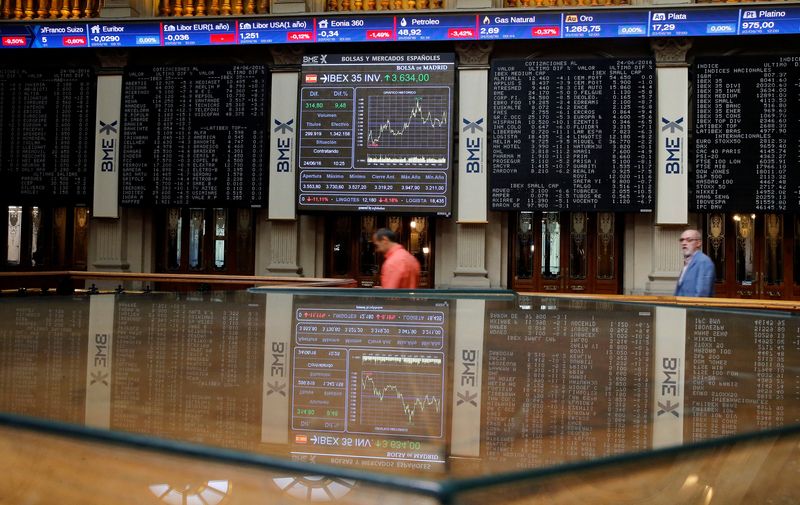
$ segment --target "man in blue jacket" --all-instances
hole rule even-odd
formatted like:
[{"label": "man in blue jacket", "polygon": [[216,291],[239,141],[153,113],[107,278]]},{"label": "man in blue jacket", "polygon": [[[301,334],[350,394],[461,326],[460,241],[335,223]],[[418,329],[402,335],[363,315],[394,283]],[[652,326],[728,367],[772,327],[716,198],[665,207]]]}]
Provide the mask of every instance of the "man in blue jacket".
[{"label": "man in blue jacket", "polygon": [[683,232],[679,240],[682,253],[684,257],[684,265],[674,293],[676,296],[707,297],[713,296],[715,277],[715,267],[711,259],[700,250],[702,246],[702,235],[697,229],[690,229]]}]

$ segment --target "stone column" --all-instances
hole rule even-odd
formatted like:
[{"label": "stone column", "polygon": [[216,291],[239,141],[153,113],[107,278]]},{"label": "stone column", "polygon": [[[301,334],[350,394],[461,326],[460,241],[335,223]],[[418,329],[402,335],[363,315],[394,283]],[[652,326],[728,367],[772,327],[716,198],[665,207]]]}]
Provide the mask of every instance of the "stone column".
[{"label": "stone column", "polygon": [[[127,61],[127,53],[123,51],[108,51],[99,56],[101,68],[98,72],[97,101],[97,117],[95,127],[96,141],[95,158],[95,186],[93,190],[93,209],[90,224],[88,256],[88,270],[119,272],[131,271],[128,246],[135,247],[143,242],[142,240],[129,240],[128,217],[131,209],[119,209],[116,192],[116,188],[119,171],[118,159],[119,147],[119,133],[121,126],[121,97],[122,87],[121,78],[122,70]],[[113,188],[113,192],[106,189],[107,184]],[[113,193],[109,200],[108,193]],[[109,177],[108,182],[103,179]]]},{"label": "stone column", "polygon": [[266,267],[266,275],[293,276],[299,276],[301,269],[298,264],[298,228],[297,221],[266,221],[265,227],[269,242],[269,262]]},{"label": "stone column", "polygon": [[127,247],[128,243],[126,230],[124,228],[127,220],[125,215],[119,219],[102,219],[92,218],[90,228],[90,269],[100,271],[116,271],[123,272],[130,271],[130,264],[127,259]]},{"label": "stone column", "polygon": [[[657,214],[651,224],[652,228],[650,256],[651,260],[650,271],[645,287],[647,294],[672,294],[682,267],[682,258],[679,247],[678,239],[683,229],[689,226],[697,226],[695,217],[688,215],[688,209],[679,209],[682,219],[668,218],[659,219]],[[691,42],[684,39],[655,39],[651,44],[657,62],[657,79],[671,80],[672,86],[684,86],[685,90],[689,89],[686,55],[691,46]],[[686,97],[677,99],[671,104],[663,102],[659,95],[658,140],[665,142],[677,142],[666,135],[671,127],[677,135],[679,127],[688,130],[689,121],[688,112],[688,90],[686,94],[677,92],[676,97]],[[666,163],[662,152],[666,145],[657,145],[659,165]],[[668,196],[657,191],[657,209],[660,202],[663,206]],[[682,161],[681,169],[684,173],[688,168],[685,157]],[[657,166],[657,174],[665,170],[665,166]],[[682,197],[679,205],[688,205]],[[634,255],[642,255],[641,251],[634,251]],[[668,216],[668,211],[660,213]]]},{"label": "stone column", "polygon": [[[270,13],[275,14],[288,14],[303,13],[307,11],[306,0],[272,0],[271,5]],[[320,9],[318,11],[320,12],[324,9]]]},{"label": "stone column", "polygon": [[686,224],[688,220],[688,144],[689,90],[688,67],[685,56],[691,44],[681,39],[657,39],[652,44],[657,60],[656,76],[657,86],[656,100],[657,104],[656,167],[656,198],[655,219],[657,224]]},{"label": "stone column", "polygon": [[[470,42],[458,44],[456,48],[459,58],[458,70],[459,78],[459,113],[458,128],[459,144],[457,211],[455,229],[455,243],[448,248],[456,253],[455,264],[451,285],[456,286],[489,287],[491,283],[486,261],[488,216],[486,197],[487,159],[486,131],[488,119],[488,90],[489,56],[493,47],[491,43]],[[440,246],[442,252],[448,250]]]},{"label": "stone column", "polygon": [[296,137],[298,129],[297,100],[299,77],[299,67],[302,56],[302,49],[293,46],[270,48],[275,65],[272,71],[272,100],[270,110],[270,121],[269,200],[267,213],[261,213],[257,226],[256,269],[257,274],[266,275],[298,276],[301,272],[298,259],[298,247],[299,225],[295,211],[296,201],[295,188],[296,168]]},{"label": "stone column", "polygon": [[496,2],[492,0],[456,0],[454,3],[454,8],[460,10],[469,9],[467,10],[476,9],[503,8],[502,0],[499,0]]},{"label": "stone column", "polygon": [[138,17],[139,13],[131,4],[133,0],[105,0],[100,10],[99,15],[102,18],[117,18]]}]

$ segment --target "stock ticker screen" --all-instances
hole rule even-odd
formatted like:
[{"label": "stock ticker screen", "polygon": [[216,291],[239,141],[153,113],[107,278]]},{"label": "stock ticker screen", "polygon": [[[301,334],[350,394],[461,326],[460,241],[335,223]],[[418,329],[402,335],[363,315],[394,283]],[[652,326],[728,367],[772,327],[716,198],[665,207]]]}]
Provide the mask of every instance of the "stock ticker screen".
[{"label": "stock ticker screen", "polygon": [[304,56],[301,81],[298,169],[298,210],[383,211],[449,214],[451,210],[451,183],[452,123],[455,72],[454,54],[407,54],[329,55]]},{"label": "stock ticker screen", "polygon": [[558,210],[651,212],[654,204],[655,61],[644,58],[622,58],[618,59],[533,60],[513,59],[494,60],[491,67],[490,120],[492,169],[489,177],[491,210],[511,211]]},{"label": "stock ticker screen", "polygon": [[236,64],[232,65],[164,65],[127,67],[123,77],[121,166],[120,179],[120,201],[122,206],[131,207],[209,205],[236,207],[257,207],[265,204],[267,191],[264,157],[266,150],[266,102],[269,75],[263,65]]},{"label": "stock ticker screen", "polygon": [[389,300],[369,304],[344,302],[336,306],[316,304],[313,298],[296,297],[294,303],[294,314],[292,336],[291,447],[294,455],[319,462],[412,470],[444,470],[447,420],[447,348],[450,305],[447,301]]},{"label": "stock ticker screen", "polygon": [[92,171],[91,171],[93,139],[91,132],[95,114],[95,75],[90,67],[46,68],[15,68],[5,64],[0,71],[0,192],[7,201],[11,200],[18,205],[40,202],[45,199],[51,204],[66,205],[91,203]]},{"label": "stock ticker screen", "polygon": [[697,58],[694,63],[695,163],[690,187],[694,188],[689,209],[700,212],[721,211],[751,212],[755,211],[778,212],[796,212],[800,207],[800,179],[795,168],[800,160],[800,92],[797,82],[800,78],[800,56],[778,56]]}]

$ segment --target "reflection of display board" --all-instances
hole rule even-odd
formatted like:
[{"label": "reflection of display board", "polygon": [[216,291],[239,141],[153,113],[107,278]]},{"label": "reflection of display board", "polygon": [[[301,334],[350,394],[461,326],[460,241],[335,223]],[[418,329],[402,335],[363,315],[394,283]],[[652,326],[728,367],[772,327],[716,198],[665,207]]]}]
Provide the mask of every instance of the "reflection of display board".
[{"label": "reflection of display board", "polygon": [[792,424],[800,421],[800,407],[797,401],[800,381],[791,371],[800,360],[800,328],[794,320],[781,315],[724,312],[678,308],[641,307],[580,301],[568,302],[553,300],[518,309],[487,303],[485,331],[482,436],[482,456],[495,464],[526,468],[539,467],[696,442]]},{"label": "reflection of display board", "polygon": [[691,381],[685,389],[685,409],[693,413],[684,422],[685,441],[699,441],[759,429],[774,428],[800,422],[800,379],[796,372],[800,358],[800,327],[794,319],[751,314],[719,313],[695,310],[687,312],[686,351],[686,375]]},{"label": "reflection of display board", "polygon": [[654,184],[655,90],[655,62],[650,59],[598,60],[496,60],[492,62],[490,99],[491,137],[490,207],[495,210],[522,210],[649,211],[653,209]]},{"label": "reflection of display board", "polygon": [[181,66],[133,67],[127,69],[123,79],[123,96],[120,201],[123,206],[177,205],[214,205],[235,207],[260,206],[266,204],[266,163],[267,117],[266,113],[267,73],[264,65],[230,65],[226,66]]},{"label": "reflection of display board", "polygon": [[327,55],[305,57],[301,81],[298,171],[298,209],[303,210],[357,210],[414,212],[448,214],[450,210],[452,113],[454,77],[454,56],[449,54]]},{"label": "reflection of display board", "polygon": [[449,321],[449,302],[424,301],[370,300],[370,304],[297,297],[294,304],[291,426],[293,430],[291,443],[294,454],[305,456],[347,458],[356,465],[372,465],[377,460],[384,461],[380,465],[396,468],[427,468],[430,463],[444,463],[446,405],[445,388],[447,332]]},{"label": "reflection of display board", "polygon": [[59,297],[4,300],[0,307],[0,319],[3,323],[0,327],[0,411],[53,419],[80,424],[83,420],[84,403],[75,399],[81,399],[85,386],[87,360],[86,356],[89,309],[88,299]]},{"label": "reflection of display board", "polygon": [[426,437],[441,437],[443,433],[443,395],[444,391],[443,376],[445,365],[442,354],[390,353],[353,352],[350,364],[351,375],[360,377],[355,385],[356,397],[351,399],[350,431],[360,433],[383,434],[388,432]]},{"label": "reflection of display board", "polygon": [[290,458],[294,460],[398,472],[426,471],[485,472],[539,468],[697,442],[800,423],[800,380],[794,372],[800,365],[800,324],[787,313],[723,311],[534,297],[440,300],[321,296],[273,292],[268,294],[119,295],[6,297],[0,309],[0,411]]},{"label": "reflection of display board", "polygon": [[90,204],[91,160],[95,103],[94,96],[94,72],[89,68],[31,69],[2,68],[0,72],[0,177],[3,198],[13,204],[42,203],[43,197],[50,204]]},{"label": "reflection of display board", "polygon": [[646,449],[650,442],[649,408],[652,391],[650,386],[653,355],[652,312],[635,307],[623,311],[622,306],[615,306],[613,311],[601,311],[591,302],[561,303],[536,310],[494,310],[488,305],[486,320],[486,333],[483,437],[486,457],[493,460],[509,461],[525,467],[539,466]]},{"label": "reflection of display board", "polygon": [[253,449],[259,438],[263,365],[264,326],[263,307],[250,301],[214,300],[208,295],[182,300],[140,297],[120,298],[116,304],[116,316],[112,359],[110,420],[112,429],[186,440],[200,441],[219,446]]},{"label": "reflection of display board", "polygon": [[796,212],[800,207],[800,178],[796,175],[800,157],[800,91],[796,83],[800,80],[800,56],[784,57],[696,58],[694,67],[695,75],[694,97],[695,111],[695,164],[693,174],[693,196],[689,209],[696,211],[718,210],[744,212],[760,211],[775,212]]}]

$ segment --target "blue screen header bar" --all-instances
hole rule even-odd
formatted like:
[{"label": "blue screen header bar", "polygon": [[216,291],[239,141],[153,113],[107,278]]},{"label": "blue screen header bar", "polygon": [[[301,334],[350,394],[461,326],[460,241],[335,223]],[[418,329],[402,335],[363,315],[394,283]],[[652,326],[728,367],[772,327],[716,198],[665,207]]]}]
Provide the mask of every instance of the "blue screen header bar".
[{"label": "blue screen header bar", "polygon": [[325,43],[402,41],[413,42],[477,40],[518,40],[584,38],[682,37],[756,35],[800,35],[800,6],[776,7],[753,4],[746,7],[730,7],[638,10],[628,8],[574,12],[530,11],[511,12],[406,14],[365,16],[319,16],[315,17],[226,19],[210,18],[172,18],[168,21],[120,21],[77,23],[0,23],[0,48],[75,48],[241,45],[252,44]]}]

